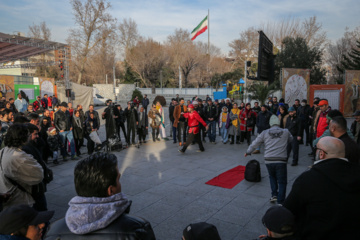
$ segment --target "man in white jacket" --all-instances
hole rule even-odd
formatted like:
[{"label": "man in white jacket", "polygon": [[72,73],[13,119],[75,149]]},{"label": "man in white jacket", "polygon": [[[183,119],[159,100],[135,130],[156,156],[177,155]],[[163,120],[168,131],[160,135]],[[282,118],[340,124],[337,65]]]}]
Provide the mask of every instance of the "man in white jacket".
[{"label": "man in white jacket", "polygon": [[12,196],[3,205],[4,209],[14,205],[25,204],[31,206],[35,203],[31,195],[32,191],[32,185],[35,185],[39,183],[43,180],[43,169],[39,163],[30,155],[21,150],[21,147],[28,141],[29,135],[28,129],[23,124],[15,124],[10,126],[5,138],[5,148],[0,151],[0,192],[5,193],[10,192]]}]

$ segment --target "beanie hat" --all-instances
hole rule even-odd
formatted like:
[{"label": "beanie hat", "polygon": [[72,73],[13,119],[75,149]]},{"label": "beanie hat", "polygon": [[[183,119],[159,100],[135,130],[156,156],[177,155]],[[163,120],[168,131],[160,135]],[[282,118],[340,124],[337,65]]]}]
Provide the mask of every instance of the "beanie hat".
[{"label": "beanie hat", "polygon": [[47,132],[50,133],[57,130],[56,129],[55,127],[54,127],[50,127]]},{"label": "beanie hat", "polygon": [[280,121],[278,117],[276,115],[272,115],[270,119],[269,123],[271,127],[275,125],[280,125]]}]

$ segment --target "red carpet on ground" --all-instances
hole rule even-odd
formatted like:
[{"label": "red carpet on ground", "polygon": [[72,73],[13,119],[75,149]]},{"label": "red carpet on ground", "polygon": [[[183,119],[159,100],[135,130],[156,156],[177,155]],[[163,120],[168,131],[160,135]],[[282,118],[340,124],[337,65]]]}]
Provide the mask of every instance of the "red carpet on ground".
[{"label": "red carpet on ground", "polygon": [[223,173],[214,178],[207,182],[205,183],[209,185],[217,186],[229,189],[231,189],[234,187],[244,179],[245,167],[240,165]]}]

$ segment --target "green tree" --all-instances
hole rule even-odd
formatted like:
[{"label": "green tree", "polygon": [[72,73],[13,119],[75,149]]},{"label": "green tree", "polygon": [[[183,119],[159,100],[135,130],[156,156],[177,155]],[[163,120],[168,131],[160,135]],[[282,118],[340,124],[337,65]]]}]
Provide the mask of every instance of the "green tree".
[{"label": "green tree", "polygon": [[233,70],[235,71],[230,72],[226,72],[222,74],[218,73],[216,73],[212,76],[211,81],[211,86],[217,89],[218,89],[220,83],[225,83],[229,80],[231,81],[235,81],[236,84],[240,78],[244,76],[243,71],[243,69],[237,68]]},{"label": "green tree", "polygon": [[310,84],[322,84],[326,82],[325,73],[326,75],[326,69],[321,68],[322,60],[322,53],[318,47],[309,47],[304,38],[298,37],[294,38],[288,37],[283,40],[280,52],[276,57],[275,62],[275,79],[279,79],[281,68],[293,68],[310,69]]},{"label": "green tree", "polygon": [[279,89],[274,85],[276,84],[271,84],[269,85],[265,83],[267,82],[254,82],[254,83],[250,85],[247,89],[249,96],[252,100],[258,100],[262,106],[265,102],[269,95],[273,93]]},{"label": "green tree", "polygon": [[352,48],[351,52],[347,55],[344,54],[343,57],[343,61],[341,61],[341,64],[337,68],[339,72],[344,73],[346,69],[347,70],[360,70],[360,40],[357,40],[356,43],[356,48]]}]

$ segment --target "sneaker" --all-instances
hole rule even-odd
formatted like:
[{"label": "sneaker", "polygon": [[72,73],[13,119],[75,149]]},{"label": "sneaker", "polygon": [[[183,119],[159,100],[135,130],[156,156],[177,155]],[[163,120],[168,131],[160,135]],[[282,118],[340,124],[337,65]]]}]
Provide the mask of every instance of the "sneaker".
[{"label": "sneaker", "polygon": [[183,153],[184,153],[186,152],[181,149],[178,149],[178,152]]},{"label": "sneaker", "polygon": [[255,150],[252,154],[260,154],[260,151],[259,150]]},{"label": "sneaker", "polygon": [[157,141],[161,141],[160,138],[156,138]]},{"label": "sneaker", "polygon": [[274,196],[270,198],[270,202],[273,203],[277,202],[277,196]]}]

